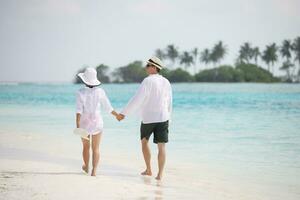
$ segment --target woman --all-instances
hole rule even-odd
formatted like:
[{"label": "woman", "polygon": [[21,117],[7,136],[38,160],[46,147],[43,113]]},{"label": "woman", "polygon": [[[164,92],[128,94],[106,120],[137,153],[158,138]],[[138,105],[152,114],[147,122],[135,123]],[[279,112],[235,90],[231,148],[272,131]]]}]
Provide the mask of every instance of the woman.
[{"label": "woman", "polygon": [[[97,79],[97,71],[93,68],[86,68],[85,73],[79,73],[78,75],[84,83],[87,86],[78,90],[76,97],[76,127],[84,129],[89,133],[89,138],[92,139],[92,169],[91,176],[96,176],[96,173],[99,160],[99,148],[101,136],[103,132],[103,121],[100,110],[103,110],[110,113],[116,117],[119,115],[115,112],[111,105],[109,100],[106,95],[104,90],[98,86],[102,83]],[[89,173],[90,143],[90,140],[82,139],[81,138],[83,146],[83,159],[84,163],[82,169],[87,173]]]}]

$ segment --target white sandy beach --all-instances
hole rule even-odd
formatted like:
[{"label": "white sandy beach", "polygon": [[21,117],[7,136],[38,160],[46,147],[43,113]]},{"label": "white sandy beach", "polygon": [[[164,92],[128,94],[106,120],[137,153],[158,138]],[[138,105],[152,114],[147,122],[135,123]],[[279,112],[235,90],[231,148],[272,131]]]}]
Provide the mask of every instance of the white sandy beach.
[{"label": "white sandy beach", "polygon": [[[125,149],[117,149],[113,152],[106,149],[101,150],[102,155],[97,177],[91,177],[81,172],[81,145],[77,137],[73,135],[67,136],[56,136],[36,134],[20,133],[14,133],[0,132],[0,199],[7,200],[15,200],[19,199],[26,200],[39,199],[43,200],[50,199],[70,199],[74,200],[87,198],[91,200],[96,199],[232,199],[297,199],[297,188],[291,188],[291,191],[282,193],[279,187],[277,193],[274,187],[256,187],[255,183],[248,182],[245,186],[243,181],[237,180],[219,171],[207,168],[203,163],[203,168],[196,168],[191,166],[168,161],[163,181],[158,182],[152,177],[143,177],[138,174],[143,168],[143,162],[141,157],[126,151]],[[154,172],[156,172],[156,162],[153,161]]]}]

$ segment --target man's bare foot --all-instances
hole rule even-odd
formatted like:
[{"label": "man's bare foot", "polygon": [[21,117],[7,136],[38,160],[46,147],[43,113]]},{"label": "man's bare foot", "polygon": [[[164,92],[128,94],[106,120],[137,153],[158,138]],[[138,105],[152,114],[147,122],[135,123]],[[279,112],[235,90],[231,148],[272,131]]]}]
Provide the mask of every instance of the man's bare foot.
[{"label": "man's bare foot", "polygon": [[96,169],[92,169],[91,177],[92,176],[96,176]]},{"label": "man's bare foot", "polygon": [[88,173],[89,171],[88,166],[84,165],[83,164],[82,169],[85,173]]},{"label": "man's bare foot", "polygon": [[162,179],[162,176],[158,174],[155,179],[159,181]]},{"label": "man's bare foot", "polygon": [[152,176],[152,174],[151,170],[146,170],[140,174],[143,175]]}]

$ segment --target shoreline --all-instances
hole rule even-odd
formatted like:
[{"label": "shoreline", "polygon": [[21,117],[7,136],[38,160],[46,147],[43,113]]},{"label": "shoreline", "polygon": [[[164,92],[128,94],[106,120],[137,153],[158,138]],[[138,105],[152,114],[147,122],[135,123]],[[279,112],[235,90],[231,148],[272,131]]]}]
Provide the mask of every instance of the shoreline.
[{"label": "shoreline", "polygon": [[155,157],[155,151],[153,151],[153,157],[152,162],[154,175],[151,177],[145,177],[138,174],[144,169],[142,157],[134,157],[137,155],[141,156],[139,152],[126,152],[122,154],[123,149],[118,149],[114,152],[104,148],[99,151],[103,154],[100,159],[100,165],[98,169],[97,177],[92,177],[81,172],[81,145],[79,139],[75,135],[64,136],[36,133],[6,133],[0,131],[0,198],[13,200],[20,199],[21,195],[23,200],[36,199],[70,199],[77,200],[85,198],[88,196],[92,199],[120,199],[124,198],[135,199],[214,199],[248,200],[253,199],[284,199],[295,200],[299,198],[299,188],[295,186],[287,187],[290,191],[284,191],[278,184],[268,185],[257,185],[254,176],[252,180],[245,180],[230,176],[221,166],[217,169],[204,164],[194,166],[189,163],[182,163],[172,160],[167,160],[166,170],[162,181],[155,181],[156,166]]}]

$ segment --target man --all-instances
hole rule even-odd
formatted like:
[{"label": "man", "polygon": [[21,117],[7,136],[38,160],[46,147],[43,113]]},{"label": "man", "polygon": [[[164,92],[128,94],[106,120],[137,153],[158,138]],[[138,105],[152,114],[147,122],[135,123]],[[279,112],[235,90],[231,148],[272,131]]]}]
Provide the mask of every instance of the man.
[{"label": "man", "polygon": [[160,59],[154,56],[147,61],[146,70],[149,76],[144,79],[135,95],[132,98],[127,105],[122,111],[118,117],[118,120],[121,120],[125,118],[125,116],[137,110],[141,116],[142,120],[140,129],[142,149],[143,154],[146,166],[146,170],[140,174],[152,176],[151,163],[151,154],[150,149],[148,145],[148,141],[152,133],[154,134],[153,142],[157,144],[158,148],[158,166],[159,170],[156,179],[161,181],[166,158],[165,145],[168,141],[168,132],[169,120],[171,115],[172,109],[172,91],[170,83],[167,79],[160,75],[159,74],[160,70],[164,67]]}]

